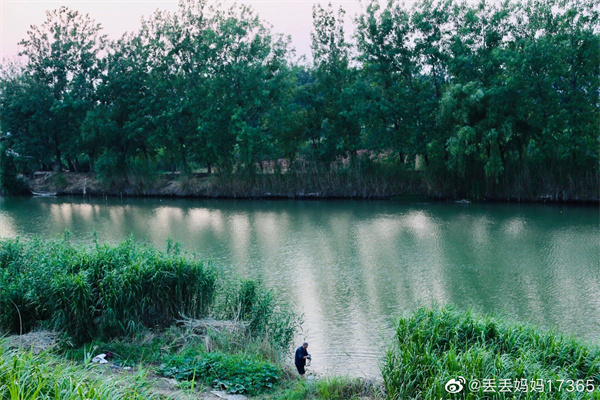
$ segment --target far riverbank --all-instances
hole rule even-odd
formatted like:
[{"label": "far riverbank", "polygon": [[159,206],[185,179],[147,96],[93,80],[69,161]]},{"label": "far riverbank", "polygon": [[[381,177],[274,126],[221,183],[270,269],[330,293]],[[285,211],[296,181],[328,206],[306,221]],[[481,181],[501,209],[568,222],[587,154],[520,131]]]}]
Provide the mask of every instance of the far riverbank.
[{"label": "far riverbank", "polygon": [[390,176],[380,174],[332,172],[327,174],[307,173],[266,173],[222,175],[218,174],[195,173],[191,174],[170,173],[156,174],[149,176],[129,176],[120,180],[106,181],[99,178],[95,173],[58,172],[39,172],[23,177],[28,191],[35,193],[65,195],[136,197],[229,198],[250,199],[265,198],[280,199],[393,199],[414,198],[451,201],[466,200],[475,202],[486,201],[552,203],[600,204],[600,192],[591,188],[585,191],[540,184],[538,188],[510,188],[506,190],[486,193],[466,193],[457,188],[446,188],[432,185],[421,171],[400,171]]}]

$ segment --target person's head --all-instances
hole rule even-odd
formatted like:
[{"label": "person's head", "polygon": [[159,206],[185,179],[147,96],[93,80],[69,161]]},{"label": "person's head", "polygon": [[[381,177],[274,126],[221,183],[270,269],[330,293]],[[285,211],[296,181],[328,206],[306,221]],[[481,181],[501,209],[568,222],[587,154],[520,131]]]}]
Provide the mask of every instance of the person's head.
[{"label": "person's head", "polygon": [[306,342],[304,342],[302,346],[305,350],[308,346],[308,343]]}]

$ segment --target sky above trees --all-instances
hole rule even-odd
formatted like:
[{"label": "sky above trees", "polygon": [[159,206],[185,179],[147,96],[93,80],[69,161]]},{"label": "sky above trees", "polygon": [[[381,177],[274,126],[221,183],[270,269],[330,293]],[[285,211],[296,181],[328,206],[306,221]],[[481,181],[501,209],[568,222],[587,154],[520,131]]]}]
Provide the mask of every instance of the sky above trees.
[{"label": "sky above trees", "polygon": [[[0,59],[17,57],[19,50],[18,43],[25,38],[30,25],[41,25],[46,19],[46,11],[65,6],[83,13],[88,13],[92,19],[101,24],[104,32],[112,39],[117,39],[125,32],[137,31],[140,27],[141,16],[148,17],[157,9],[173,11],[177,9],[178,0],[164,1],[114,0],[75,0],[71,1],[37,0],[0,0],[1,19],[0,26]],[[274,32],[292,36],[292,42],[299,56],[304,55],[311,58],[310,45],[311,41],[310,34],[312,27],[312,6],[316,3],[326,4],[330,2],[337,8],[341,5],[346,11],[346,32],[352,33],[352,18],[362,9],[359,0],[276,0],[240,0],[236,3],[251,5],[263,19],[273,25]],[[414,1],[408,0],[406,4],[411,5]],[[225,4],[234,2],[227,0]]]}]

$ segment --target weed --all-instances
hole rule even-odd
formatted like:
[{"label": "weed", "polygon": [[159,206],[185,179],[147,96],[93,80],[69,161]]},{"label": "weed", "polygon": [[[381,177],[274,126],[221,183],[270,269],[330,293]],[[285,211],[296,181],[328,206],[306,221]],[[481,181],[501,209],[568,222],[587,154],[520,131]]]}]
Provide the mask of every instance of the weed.
[{"label": "weed", "polygon": [[175,357],[160,366],[157,371],[160,375],[180,381],[201,381],[216,388],[225,390],[229,393],[256,394],[272,388],[281,375],[278,367],[254,357],[235,355],[228,355],[221,353],[207,353],[195,358],[187,358]]}]

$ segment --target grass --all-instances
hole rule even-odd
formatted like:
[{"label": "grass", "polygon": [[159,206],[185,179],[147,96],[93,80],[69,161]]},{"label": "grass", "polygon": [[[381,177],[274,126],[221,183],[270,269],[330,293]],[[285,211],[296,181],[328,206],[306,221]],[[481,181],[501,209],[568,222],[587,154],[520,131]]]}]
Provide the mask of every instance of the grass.
[{"label": "grass", "polygon": [[260,398],[266,400],[362,400],[372,400],[385,399],[385,395],[380,384],[373,380],[364,379],[339,376],[331,376],[327,377],[321,377],[314,380],[290,380],[277,391],[266,395]]},{"label": "grass", "polygon": [[[575,340],[549,332],[543,332],[523,324],[512,324],[489,317],[476,317],[470,312],[462,313],[447,307],[439,309],[421,308],[409,316],[398,320],[394,342],[387,354],[382,369],[386,392],[389,399],[436,399],[449,397],[444,385],[450,380],[463,376],[467,381],[493,379],[497,386],[503,378],[512,382],[524,379],[528,382],[540,380],[557,382],[562,379],[589,381],[596,387],[600,386],[600,352],[598,348],[580,343]],[[466,389],[451,398],[466,399],[600,399],[600,390],[590,393],[584,390],[567,391],[566,387],[549,393],[515,391],[499,393],[484,392],[483,387],[475,391]]]},{"label": "grass", "polygon": [[48,353],[44,353],[36,355],[30,352],[17,350],[6,350],[0,342],[0,400],[84,400],[97,400],[146,399],[152,398],[143,387],[144,378],[143,373],[132,382],[119,381],[114,379],[108,380],[101,380],[90,370],[90,366],[83,367],[72,363],[68,363]]}]

